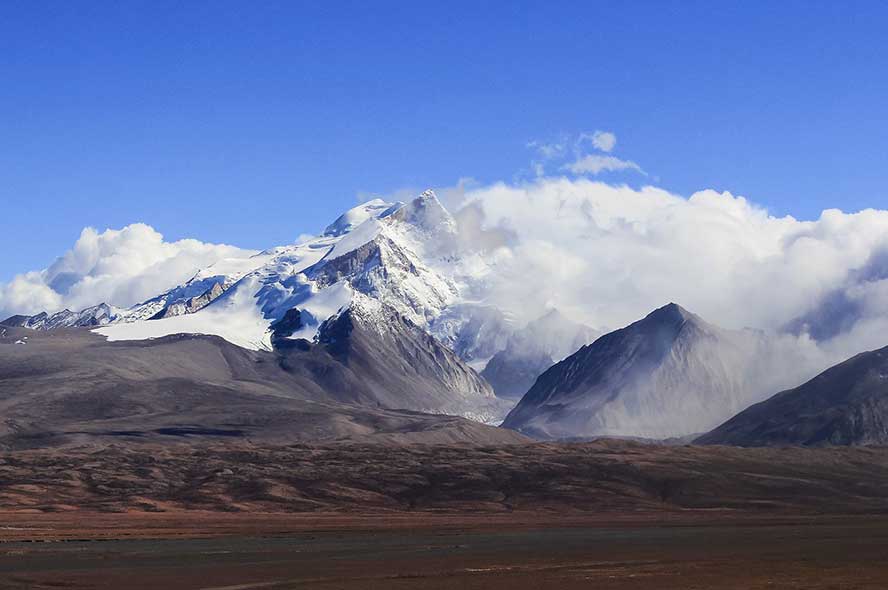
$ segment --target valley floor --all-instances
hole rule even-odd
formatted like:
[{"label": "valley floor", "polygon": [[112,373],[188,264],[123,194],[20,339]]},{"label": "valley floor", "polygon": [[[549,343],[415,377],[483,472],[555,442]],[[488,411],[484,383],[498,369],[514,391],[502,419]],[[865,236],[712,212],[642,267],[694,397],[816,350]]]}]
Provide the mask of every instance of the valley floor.
[{"label": "valley floor", "polygon": [[888,586],[888,455],[881,448],[773,449],[656,446],[602,440],[596,443],[487,446],[300,445],[269,447],[224,443],[38,449],[0,454],[0,588],[246,590],[263,588],[384,589],[558,588],[635,589],[882,589]]}]

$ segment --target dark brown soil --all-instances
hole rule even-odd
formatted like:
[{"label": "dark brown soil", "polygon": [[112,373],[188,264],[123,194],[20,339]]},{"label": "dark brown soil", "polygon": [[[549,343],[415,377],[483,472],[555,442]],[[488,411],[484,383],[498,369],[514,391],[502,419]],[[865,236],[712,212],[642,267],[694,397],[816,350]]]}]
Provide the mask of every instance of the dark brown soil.
[{"label": "dark brown soil", "polygon": [[239,442],[206,446],[195,444],[156,446],[144,445],[74,449],[49,449],[0,453],[0,510],[63,511],[173,511],[192,510],[262,512],[385,512],[506,513],[514,511],[565,513],[685,512],[693,510],[766,514],[888,514],[888,451],[882,448],[778,449],[745,449],[722,447],[667,447],[625,442],[603,441],[583,444],[534,444],[503,446],[423,445],[394,446],[349,444],[321,446],[302,445],[261,447]]}]

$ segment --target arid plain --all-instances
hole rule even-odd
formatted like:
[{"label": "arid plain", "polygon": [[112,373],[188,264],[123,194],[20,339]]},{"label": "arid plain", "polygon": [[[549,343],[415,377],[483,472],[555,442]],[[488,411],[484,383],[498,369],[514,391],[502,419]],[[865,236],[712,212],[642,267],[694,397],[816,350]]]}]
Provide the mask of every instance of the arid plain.
[{"label": "arid plain", "polygon": [[171,589],[332,588],[730,588],[885,588],[888,580],[888,456],[881,448],[759,449],[654,446],[628,442],[603,441],[583,444],[459,445],[299,445],[257,449],[244,442],[195,445],[91,447],[6,453],[1,460],[0,588],[167,588]]}]

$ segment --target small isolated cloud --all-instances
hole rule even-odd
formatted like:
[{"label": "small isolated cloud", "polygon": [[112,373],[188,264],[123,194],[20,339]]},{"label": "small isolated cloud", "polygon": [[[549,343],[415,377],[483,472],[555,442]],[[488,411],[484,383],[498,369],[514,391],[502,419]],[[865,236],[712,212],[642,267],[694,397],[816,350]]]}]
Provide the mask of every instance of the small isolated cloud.
[{"label": "small isolated cloud", "polygon": [[527,143],[527,147],[536,151],[540,158],[544,160],[550,160],[562,157],[567,152],[567,147],[564,141],[554,142],[544,142],[532,141]]},{"label": "small isolated cloud", "polygon": [[576,175],[596,175],[606,172],[631,172],[647,176],[646,172],[634,161],[619,158],[611,154],[617,143],[617,136],[611,131],[596,130],[596,131],[561,135],[551,141],[532,141],[527,143],[527,147],[535,151],[535,157],[529,165],[534,177],[542,178],[554,171],[568,171]]},{"label": "small isolated cloud", "polygon": [[594,175],[604,172],[633,171],[643,175],[647,174],[633,161],[619,159],[615,156],[595,154],[581,156],[575,161],[562,167],[563,170],[567,170],[577,175],[581,175],[585,174]]},{"label": "small isolated cloud", "polygon": [[165,241],[162,235],[147,224],[135,223],[118,230],[99,232],[93,228],[85,228],[72,248],[46,269],[17,275],[8,283],[0,283],[0,316],[58,311],[64,308],[78,310],[103,302],[120,307],[127,307],[145,300],[187,281],[199,270],[225,258],[240,258],[250,256],[256,252],[227,245],[205,243],[191,238],[171,242]]},{"label": "small isolated cloud", "polygon": [[580,135],[579,142],[590,141],[595,149],[608,153],[612,151],[616,145],[617,141],[617,138],[615,134],[611,132],[597,130],[593,133],[584,133]]}]

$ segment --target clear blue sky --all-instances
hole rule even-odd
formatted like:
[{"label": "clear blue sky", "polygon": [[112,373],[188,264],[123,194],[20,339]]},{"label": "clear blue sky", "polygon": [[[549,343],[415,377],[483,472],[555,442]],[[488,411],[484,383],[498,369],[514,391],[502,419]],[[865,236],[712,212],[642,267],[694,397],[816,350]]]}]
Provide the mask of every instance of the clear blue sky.
[{"label": "clear blue sky", "polygon": [[108,2],[50,2],[5,0],[0,7],[0,282],[21,271],[42,268],[71,245],[86,224],[102,229],[144,220],[172,239],[189,237],[259,248],[290,242],[301,233],[319,230],[363,192],[385,193],[399,188],[450,185],[466,175],[484,182],[510,178],[531,159],[526,142],[602,128],[619,136],[618,155],[636,161],[664,187],[684,195],[708,186],[745,195],[779,213],[810,219],[826,206],[850,210],[888,206],[888,4],[881,2],[436,2]]}]

